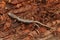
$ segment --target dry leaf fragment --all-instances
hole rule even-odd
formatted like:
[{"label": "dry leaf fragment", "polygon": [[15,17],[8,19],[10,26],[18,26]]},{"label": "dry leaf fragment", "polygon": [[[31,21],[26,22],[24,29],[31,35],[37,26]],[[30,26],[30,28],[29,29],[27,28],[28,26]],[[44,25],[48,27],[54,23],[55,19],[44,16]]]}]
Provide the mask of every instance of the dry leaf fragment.
[{"label": "dry leaf fragment", "polygon": [[5,8],[6,3],[3,1],[1,3],[0,1],[0,6],[1,8]]}]

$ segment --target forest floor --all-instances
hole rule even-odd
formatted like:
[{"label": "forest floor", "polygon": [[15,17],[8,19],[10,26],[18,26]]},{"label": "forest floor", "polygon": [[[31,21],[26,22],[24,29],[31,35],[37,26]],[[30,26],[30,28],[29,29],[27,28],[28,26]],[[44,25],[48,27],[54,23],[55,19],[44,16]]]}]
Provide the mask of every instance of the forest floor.
[{"label": "forest floor", "polygon": [[0,40],[60,40],[60,0],[0,0]]}]

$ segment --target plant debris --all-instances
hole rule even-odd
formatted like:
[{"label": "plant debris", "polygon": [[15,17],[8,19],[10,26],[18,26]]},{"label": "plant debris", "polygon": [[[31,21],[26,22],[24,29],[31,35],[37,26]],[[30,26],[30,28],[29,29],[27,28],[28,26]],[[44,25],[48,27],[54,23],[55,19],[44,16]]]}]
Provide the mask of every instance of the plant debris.
[{"label": "plant debris", "polygon": [[54,39],[59,40],[60,40],[60,0],[0,0],[0,40],[56,40]]}]

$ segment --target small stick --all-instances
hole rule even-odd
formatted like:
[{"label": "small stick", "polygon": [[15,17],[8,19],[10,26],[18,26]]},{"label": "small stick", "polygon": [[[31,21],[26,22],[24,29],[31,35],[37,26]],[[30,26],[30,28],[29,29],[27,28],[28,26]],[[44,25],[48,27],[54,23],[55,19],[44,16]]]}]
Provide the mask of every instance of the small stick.
[{"label": "small stick", "polygon": [[9,16],[13,18],[18,20],[19,21],[26,23],[37,23],[46,27],[50,28],[52,28],[38,21],[28,20],[22,19],[12,13],[8,13]]}]

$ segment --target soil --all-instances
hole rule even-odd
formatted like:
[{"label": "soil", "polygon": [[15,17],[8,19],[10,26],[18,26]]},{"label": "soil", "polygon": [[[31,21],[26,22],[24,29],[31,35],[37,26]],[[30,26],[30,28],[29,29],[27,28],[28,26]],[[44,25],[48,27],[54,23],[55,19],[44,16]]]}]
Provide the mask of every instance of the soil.
[{"label": "soil", "polygon": [[[0,0],[0,40],[60,40],[60,0]],[[46,25],[52,28],[53,29],[50,29],[42,25],[34,23],[25,23],[17,20],[9,16],[8,13],[11,13],[19,17],[20,19],[21,17],[24,21],[24,18],[26,20],[30,20],[37,21],[41,22],[41,23]]]}]

